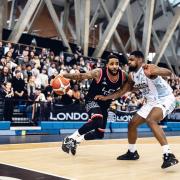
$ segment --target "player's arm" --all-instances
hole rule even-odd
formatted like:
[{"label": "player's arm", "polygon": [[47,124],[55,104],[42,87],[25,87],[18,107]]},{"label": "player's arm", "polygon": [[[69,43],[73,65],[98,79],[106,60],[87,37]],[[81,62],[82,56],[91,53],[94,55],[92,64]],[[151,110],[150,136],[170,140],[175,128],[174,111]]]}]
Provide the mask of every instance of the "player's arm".
[{"label": "player's arm", "polygon": [[96,100],[100,100],[104,101],[112,99],[114,100],[117,99],[123,95],[127,92],[132,90],[133,88],[134,82],[132,80],[131,76],[129,75],[128,79],[121,88],[112,94],[111,94],[107,96],[99,95],[95,96],[94,100],[95,99]]},{"label": "player's arm", "polygon": [[68,79],[74,80],[81,81],[85,79],[94,79],[98,80],[100,76],[100,69],[96,68],[98,69],[95,69],[91,71],[85,72],[87,73],[67,73],[62,75],[58,75],[58,76],[62,76]]},{"label": "player's arm", "polygon": [[158,65],[152,64],[145,64],[141,67],[143,67],[145,75],[150,78],[156,78],[158,76],[171,76],[172,74],[172,73],[169,69],[160,67],[156,66]]}]

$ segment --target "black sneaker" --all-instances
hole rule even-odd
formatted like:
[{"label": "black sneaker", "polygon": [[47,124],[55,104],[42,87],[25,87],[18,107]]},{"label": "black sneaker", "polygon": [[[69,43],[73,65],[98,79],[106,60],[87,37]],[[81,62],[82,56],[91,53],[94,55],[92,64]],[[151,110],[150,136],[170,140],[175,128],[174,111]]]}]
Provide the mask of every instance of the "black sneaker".
[{"label": "black sneaker", "polygon": [[169,153],[168,154],[164,154],[163,157],[163,161],[164,161],[161,167],[163,169],[167,168],[171,166],[175,165],[179,162],[174,155],[175,154]]},{"label": "black sneaker", "polygon": [[70,143],[69,145],[70,138],[66,137],[63,139],[62,146],[62,150],[67,153],[69,153],[70,149]]},{"label": "black sneaker", "polygon": [[73,139],[71,139],[71,151],[72,155],[75,155],[76,153],[77,145],[77,141]]},{"label": "black sneaker", "polygon": [[71,152],[73,156],[74,155],[76,154],[77,142],[77,141],[72,138],[66,137],[65,137],[62,143],[62,150],[67,153]]},{"label": "black sneaker", "polygon": [[117,157],[117,160],[138,160],[139,159],[139,155],[137,151],[133,152],[135,153],[130,152],[130,150],[128,150],[127,153]]}]

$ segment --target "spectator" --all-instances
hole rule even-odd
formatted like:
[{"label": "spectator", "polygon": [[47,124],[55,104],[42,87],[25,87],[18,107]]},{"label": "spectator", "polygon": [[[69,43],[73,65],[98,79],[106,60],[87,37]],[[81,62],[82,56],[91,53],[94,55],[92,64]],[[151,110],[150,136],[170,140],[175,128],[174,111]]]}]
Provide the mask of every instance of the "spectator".
[{"label": "spectator", "polygon": [[102,63],[100,58],[98,58],[97,61],[96,67],[99,68],[103,67],[102,66]]},{"label": "spectator", "polygon": [[[43,94],[41,88],[36,88],[35,93],[35,97],[34,95],[35,100],[34,100],[35,102],[32,106],[32,119],[36,124],[37,119],[38,121],[39,115],[41,116],[45,116],[44,115],[44,102],[46,102],[46,99],[44,93]],[[41,103],[42,101],[43,103]]]},{"label": "spectator", "polygon": [[48,85],[45,87],[44,92],[45,97],[47,98],[48,96],[53,94],[53,90],[51,85],[50,84],[50,78],[48,81]]},{"label": "spectator", "polygon": [[1,98],[5,99],[4,100],[4,113],[3,111],[4,120],[8,121],[12,121],[13,111],[14,107],[14,103],[11,101],[13,101],[14,93],[12,86],[13,85],[9,82],[6,82],[4,86],[4,88],[2,88],[0,92]]},{"label": "spectator", "polygon": [[5,51],[4,52],[4,47],[2,41],[0,41],[0,60],[3,56]]},{"label": "spectator", "polygon": [[48,76],[51,77],[53,75],[55,75],[53,74],[57,72],[58,74],[55,63],[52,63],[48,70]]},{"label": "spectator", "polygon": [[49,55],[50,62],[53,62],[55,57],[54,52],[52,50]]},{"label": "spectator", "polygon": [[40,69],[41,67],[40,62],[40,58],[39,60],[38,56],[34,56],[34,59],[31,60],[34,61],[35,67],[36,69]]},{"label": "spectator", "polygon": [[9,63],[10,64],[10,68],[11,70],[15,68],[17,65],[17,64],[13,62],[12,58],[10,56],[6,56],[6,64]]},{"label": "spectator", "polygon": [[46,86],[48,86],[48,79],[47,70],[44,68],[43,68],[41,73],[38,75],[38,79],[41,83],[41,88],[44,89],[45,89]]},{"label": "spectator", "polygon": [[14,94],[15,100],[25,99],[25,82],[21,77],[21,71],[17,70],[15,72],[15,77],[13,77],[12,81],[12,85],[14,90]]},{"label": "spectator", "polygon": [[5,65],[6,67],[6,58],[4,56],[1,58],[0,65],[0,66],[2,70]]},{"label": "spectator", "polygon": [[24,56],[21,64],[23,64],[28,65],[29,63],[29,57],[28,56]]},{"label": "spectator", "polygon": [[77,63],[78,65],[80,60],[78,54],[73,54],[75,55],[68,55],[65,60],[65,65],[68,66],[73,66],[75,63],[77,66]]},{"label": "spectator", "polygon": [[8,67],[4,66],[0,76],[0,84],[3,88],[4,86],[4,84],[11,81],[12,80],[12,76]]},{"label": "spectator", "polygon": [[27,84],[27,90],[28,100],[33,101],[34,100],[35,90],[36,89],[35,78],[34,76],[30,76],[29,80]]},{"label": "spectator", "polygon": [[79,55],[77,56],[82,56],[83,55],[83,51],[81,47],[82,46],[77,46],[75,52],[75,54]]},{"label": "spectator", "polygon": [[32,68],[30,64],[27,64],[26,67],[27,68],[23,71],[24,77],[25,82],[27,80],[28,83],[30,77],[33,75],[32,72]]},{"label": "spectator", "polygon": [[75,103],[79,103],[80,101],[80,93],[79,89],[78,84],[75,84],[73,89],[72,92],[72,97],[75,101]]},{"label": "spectator", "polygon": [[12,44],[9,42],[8,42],[5,47],[4,50],[4,54],[5,54],[12,48]]}]

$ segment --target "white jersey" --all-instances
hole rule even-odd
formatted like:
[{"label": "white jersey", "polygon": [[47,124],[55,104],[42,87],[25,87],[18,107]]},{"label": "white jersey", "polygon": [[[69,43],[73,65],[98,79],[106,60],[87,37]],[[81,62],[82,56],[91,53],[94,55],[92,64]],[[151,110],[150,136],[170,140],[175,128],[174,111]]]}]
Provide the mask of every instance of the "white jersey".
[{"label": "white jersey", "polygon": [[149,79],[144,73],[144,71],[142,67],[136,72],[132,72],[131,74],[132,76],[132,80],[135,82],[134,87],[138,89],[142,92],[143,96],[146,97],[147,101],[155,101],[170,95],[172,95],[172,89],[166,81],[160,76],[159,76],[155,79]]}]

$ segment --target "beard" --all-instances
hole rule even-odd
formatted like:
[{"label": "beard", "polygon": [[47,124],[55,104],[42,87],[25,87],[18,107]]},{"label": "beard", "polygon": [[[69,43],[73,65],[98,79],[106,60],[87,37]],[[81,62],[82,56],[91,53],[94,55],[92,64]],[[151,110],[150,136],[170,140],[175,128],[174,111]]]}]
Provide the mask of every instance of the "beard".
[{"label": "beard", "polygon": [[132,72],[136,72],[138,68],[137,67],[129,66],[129,71]]},{"label": "beard", "polygon": [[112,75],[114,76],[118,74],[118,70],[112,70],[108,68],[108,72]]}]

